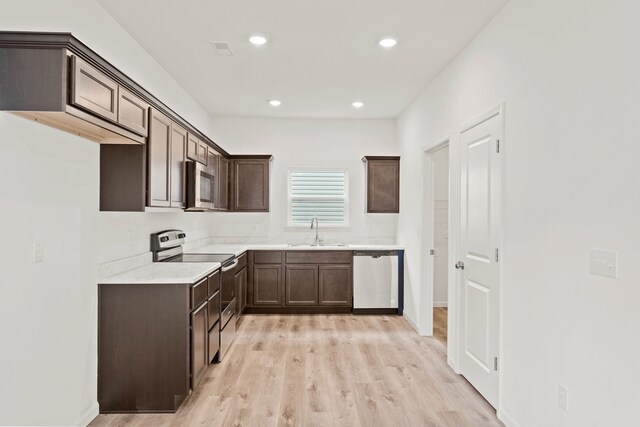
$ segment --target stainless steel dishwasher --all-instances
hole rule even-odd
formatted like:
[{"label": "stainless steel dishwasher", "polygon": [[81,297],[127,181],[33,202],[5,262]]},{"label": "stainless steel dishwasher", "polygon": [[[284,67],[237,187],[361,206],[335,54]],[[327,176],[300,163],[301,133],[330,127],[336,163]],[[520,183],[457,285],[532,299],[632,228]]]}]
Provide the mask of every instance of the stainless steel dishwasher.
[{"label": "stainless steel dishwasher", "polygon": [[370,314],[383,314],[402,313],[398,310],[399,292],[399,280],[398,261],[399,250],[358,250],[353,252],[354,277],[353,302],[354,313]]}]

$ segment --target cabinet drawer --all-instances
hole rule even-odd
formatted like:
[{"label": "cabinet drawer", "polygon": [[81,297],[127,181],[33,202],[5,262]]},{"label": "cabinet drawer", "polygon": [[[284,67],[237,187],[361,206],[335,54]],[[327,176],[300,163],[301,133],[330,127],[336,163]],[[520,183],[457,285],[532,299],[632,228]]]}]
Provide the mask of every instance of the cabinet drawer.
[{"label": "cabinet drawer", "polygon": [[235,313],[236,309],[236,299],[234,298],[227,306],[222,308],[224,310],[221,314],[221,327],[224,328],[231,318]]},{"label": "cabinet drawer", "polygon": [[254,251],[254,264],[278,264],[282,262],[282,251]]},{"label": "cabinet drawer", "polygon": [[286,254],[286,264],[350,264],[352,261],[352,252],[348,251],[288,251]]},{"label": "cabinet drawer", "polygon": [[148,115],[150,106],[145,102],[122,87],[120,87],[118,93],[118,123],[124,127],[142,136],[148,136]]},{"label": "cabinet drawer", "polygon": [[118,84],[76,56],[71,56],[71,89],[70,104],[80,107],[97,115],[117,123],[118,89]]},{"label": "cabinet drawer", "polygon": [[215,292],[220,290],[221,282],[221,277],[220,270],[218,270],[210,276],[209,275],[208,282],[208,296],[212,296]]},{"label": "cabinet drawer", "polygon": [[206,278],[191,286],[191,292],[190,299],[191,301],[190,308],[193,309],[203,303],[207,299],[208,293],[208,279]]},{"label": "cabinet drawer", "polygon": [[209,364],[213,362],[220,348],[220,333],[219,324],[217,321],[208,334],[208,356]]},{"label": "cabinet drawer", "polygon": [[214,295],[209,298],[208,303],[208,326],[210,330],[213,326],[220,318],[220,293],[218,290]]}]

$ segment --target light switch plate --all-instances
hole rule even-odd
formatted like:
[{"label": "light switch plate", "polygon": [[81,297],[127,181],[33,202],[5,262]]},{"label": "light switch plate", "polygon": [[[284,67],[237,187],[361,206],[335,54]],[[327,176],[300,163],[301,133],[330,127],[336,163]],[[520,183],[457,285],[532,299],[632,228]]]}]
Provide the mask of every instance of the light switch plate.
[{"label": "light switch plate", "polygon": [[617,252],[599,250],[591,249],[590,254],[590,273],[593,274],[611,278],[617,278]]}]

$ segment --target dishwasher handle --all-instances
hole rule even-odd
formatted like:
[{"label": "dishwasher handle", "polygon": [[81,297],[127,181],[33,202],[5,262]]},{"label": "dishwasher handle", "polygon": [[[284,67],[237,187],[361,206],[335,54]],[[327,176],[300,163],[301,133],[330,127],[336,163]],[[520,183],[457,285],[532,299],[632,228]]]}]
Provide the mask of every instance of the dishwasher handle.
[{"label": "dishwasher handle", "polygon": [[365,256],[375,258],[379,258],[383,256],[397,256],[399,251],[395,250],[356,250],[358,251],[353,251],[353,256]]}]

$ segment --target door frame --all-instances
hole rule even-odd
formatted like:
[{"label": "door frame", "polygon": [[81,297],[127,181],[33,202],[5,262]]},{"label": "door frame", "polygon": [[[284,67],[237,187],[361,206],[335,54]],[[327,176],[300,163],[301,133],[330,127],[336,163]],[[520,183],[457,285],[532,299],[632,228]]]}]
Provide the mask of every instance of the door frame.
[{"label": "door frame", "polygon": [[[500,178],[499,191],[497,195],[499,208],[499,225],[498,229],[499,235],[498,241],[499,259],[498,265],[499,277],[498,350],[498,397],[496,410],[499,418],[501,413],[503,393],[503,363],[504,357],[503,322],[504,305],[503,301],[504,295],[504,266],[509,257],[504,249],[506,200],[505,194],[506,182],[505,154],[507,145],[505,139],[505,102],[503,101],[497,105],[476,116],[460,125],[459,129],[458,154],[459,155],[461,136],[464,132],[486,121],[498,116],[500,120],[498,127],[499,153],[497,165]],[[456,337],[457,350],[456,359],[460,360],[460,352],[462,347],[460,343],[462,337],[460,333],[460,310],[457,310],[456,327],[458,333]],[[453,273],[457,290],[457,306],[460,306],[460,291],[462,287],[462,272],[456,269]],[[457,234],[458,239],[454,243],[457,248],[456,256],[459,256],[460,241],[461,235]],[[460,172],[458,178],[458,208],[460,208]],[[458,155],[458,169],[461,173],[461,165],[460,158]],[[456,372],[460,374],[458,361]]]},{"label": "door frame", "polygon": [[460,140],[463,132],[497,115],[502,119],[499,127],[500,151],[499,163],[501,182],[499,197],[500,212],[499,243],[500,258],[499,269],[500,278],[499,303],[498,357],[499,363],[498,378],[498,414],[502,406],[503,374],[501,362],[503,358],[503,324],[504,266],[508,256],[504,250],[505,190],[506,186],[505,169],[505,155],[506,151],[505,134],[505,105],[504,101],[458,126],[457,130],[422,147],[422,214],[421,259],[420,264],[421,278],[420,297],[421,307],[418,320],[418,331],[421,336],[433,336],[433,257],[427,255],[433,246],[434,235],[433,224],[434,206],[434,166],[428,155],[449,144],[449,193],[448,232],[449,236],[448,255],[448,318],[447,363],[457,374],[461,374],[459,365],[460,355],[460,291],[462,283],[462,275],[453,266],[460,257],[461,164],[460,153]]},{"label": "door frame", "polygon": [[447,146],[449,147],[449,183],[448,233],[449,237],[448,252],[448,283],[447,310],[448,316],[447,363],[459,374],[457,352],[458,341],[457,302],[458,298],[457,287],[453,285],[457,279],[452,261],[458,258],[458,245],[453,243],[459,241],[459,179],[458,134],[455,138],[449,135],[438,139],[422,148],[422,173],[423,181],[422,220],[421,259],[421,293],[420,334],[424,336],[433,336],[434,269],[434,257],[428,253],[434,247],[435,183],[435,170],[432,156],[437,151]]}]

